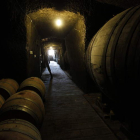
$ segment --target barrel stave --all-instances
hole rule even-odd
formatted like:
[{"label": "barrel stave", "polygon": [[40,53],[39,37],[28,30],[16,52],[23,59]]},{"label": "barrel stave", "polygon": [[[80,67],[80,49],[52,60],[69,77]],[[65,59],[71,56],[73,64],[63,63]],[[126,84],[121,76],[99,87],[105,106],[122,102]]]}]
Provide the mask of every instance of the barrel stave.
[{"label": "barrel stave", "polygon": [[31,122],[32,123],[38,127],[41,125],[45,114],[44,104],[43,104],[42,100],[38,94],[33,91],[28,90],[24,90],[17,93],[8,98],[4,104],[1,109],[0,115],[0,119],[1,121],[7,119],[16,118],[20,119],[24,119]]},{"label": "barrel stave", "polygon": [[31,90],[37,92],[42,99],[46,98],[45,97],[46,89],[44,84],[42,80],[37,77],[31,77],[26,79],[25,79],[21,84],[19,88],[20,91],[25,90]]},{"label": "barrel stave", "polygon": [[36,127],[30,123],[24,120],[18,119],[11,119],[7,120],[0,122],[0,136],[1,140],[15,140],[19,139],[26,140],[33,140],[31,139],[37,140],[41,140],[41,136],[40,133]]},{"label": "barrel stave", "polygon": [[0,82],[0,95],[2,95],[6,101],[6,99],[7,99],[12,95],[16,93],[19,87],[18,83],[13,79],[7,79],[9,78],[5,79],[1,79]]}]

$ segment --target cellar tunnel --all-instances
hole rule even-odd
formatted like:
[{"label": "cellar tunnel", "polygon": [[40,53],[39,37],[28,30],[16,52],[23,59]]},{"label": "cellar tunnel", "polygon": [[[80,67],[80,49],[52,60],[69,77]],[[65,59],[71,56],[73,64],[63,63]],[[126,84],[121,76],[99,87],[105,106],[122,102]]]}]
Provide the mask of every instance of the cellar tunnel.
[{"label": "cellar tunnel", "polygon": [[[139,62],[139,38],[139,21],[131,20],[140,16],[135,13],[139,12],[139,7],[134,7],[140,4],[139,0],[84,0],[53,0],[49,1],[43,0],[26,0],[22,1],[18,0],[8,0],[4,2],[5,13],[3,14],[5,18],[1,22],[3,30],[1,32],[0,70],[0,79],[7,78],[15,79],[20,85],[26,78],[33,77],[37,77],[42,78],[42,74],[46,73],[46,79],[44,79],[47,91],[51,93],[46,95],[47,100],[44,104],[50,114],[45,119],[46,127],[49,133],[45,133],[45,129],[41,129],[45,139],[47,134],[52,138],[54,129],[61,138],[61,129],[65,132],[65,126],[67,133],[67,138],[69,138],[69,131],[73,131],[70,139],[81,139],[92,138],[109,139],[109,137],[119,139],[125,139],[117,124],[119,119],[119,126],[133,139],[139,139],[139,121],[139,116],[138,112],[139,101],[137,97],[137,91],[139,83],[139,71],[140,67]],[[126,51],[122,49],[125,53],[120,53],[119,48],[115,49],[110,47],[113,43],[113,39],[116,48],[118,42],[123,40],[115,38],[117,33],[118,34],[124,33],[126,43],[129,46],[128,42],[126,41],[129,37],[129,42],[133,41],[131,49]],[[103,44],[107,41],[109,42],[105,46],[109,45],[110,49],[106,49],[104,52],[109,54],[111,49],[116,51],[113,55],[116,61],[112,64],[115,60],[110,60],[110,56],[105,58],[106,54],[99,56],[104,51]],[[100,137],[98,130],[102,133],[107,131],[101,131],[99,123],[93,122],[94,119],[102,122],[103,128],[112,129],[109,132],[110,135]],[[132,67],[131,50],[134,57],[136,51],[136,62],[135,69]],[[46,61],[54,74],[54,79],[50,79],[47,66]],[[124,13],[117,19],[118,21],[113,20],[120,12]],[[98,45],[99,49],[93,48],[94,43]],[[56,73],[61,76],[55,81]],[[130,10],[122,12],[132,6],[132,11]],[[118,74],[113,77],[111,71]],[[126,36],[130,29],[132,34]],[[95,136],[88,136],[92,133],[96,133]],[[113,27],[111,22],[108,26],[109,20],[113,21]],[[98,113],[100,120],[97,119],[96,112]],[[95,126],[93,130],[93,125],[97,126],[97,133],[95,132],[96,128]],[[121,27],[117,26],[124,20]],[[116,63],[121,61],[121,57],[125,60],[120,63]],[[63,77],[62,73],[70,75]],[[73,125],[76,130],[70,130]],[[65,116],[62,115],[67,115],[68,120],[65,120]],[[117,117],[117,122],[115,125],[111,121],[115,122]],[[99,106],[102,111],[101,112],[97,109]],[[106,118],[112,120],[106,122]],[[126,25],[128,29],[123,30]],[[109,39],[105,36],[111,35]],[[132,21],[136,22],[133,25],[131,22]],[[95,55],[92,57],[91,51]],[[113,68],[109,66],[110,64],[114,66]],[[132,29],[128,28],[134,25]],[[88,58],[86,52],[89,52]],[[93,115],[93,109],[96,110]],[[132,50],[134,49],[138,49],[138,51]],[[91,62],[86,60],[94,60]],[[123,71],[127,70],[127,74]],[[50,125],[54,125],[50,129]],[[55,130],[58,126],[59,130]],[[96,40],[96,35],[99,38]],[[114,113],[118,114],[115,117]],[[51,88],[48,87],[50,83]],[[62,128],[60,124],[64,125]],[[59,107],[60,110],[56,111]],[[105,30],[109,27],[109,30]],[[66,135],[62,132],[64,136]]]},{"label": "cellar tunnel", "polygon": [[[77,84],[78,84],[80,80],[84,82],[80,84],[82,88],[85,84],[89,89],[88,85],[93,81],[88,77],[90,79],[85,80],[87,74],[84,62],[85,53],[87,49],[89,43],[92,38],[96,33],[106,22],[117,14],[125,9],[136,5],[140,2],[136,0],[132,2],[119,1],[115,2],[101,0],[99,1],[77,1],[67,1],[61,0],[60,3],[54,0],[46,2],[45,0],[39,0],[34,2],[30,1],[31,0],[22,2],[17,0],[13,1],[9,0],[3,4],[7,12],[3,15],[7,17],[2,23],[2,27],[5,27],[5,31],[1,31],[3,35],[1,39],[1,63],[0,76],[1,78],[8,77],[15,78],[20,83],[27,77],[35,75],[40,76],[41,75],[40,68],[40,57],[41,49],[46,44],[50,42],[56,42],[60,43],[57,46],[62,46],[62,57],[66,51],[70,65],[70,73]],[[60,19],[58,18],[62,18],[62,26],[58,27],[55,24],[55,20]],[[78,65],[75,65],[77,62],[80,63],[78,68],[75,67]],[[36,66],[36,64],[34,60],[38,61]],[[82,80],[79,78],[83,78]]]},{"label": "cellar tunnel", "polygon": [[[26,48],[28,53],[32,52],[36,53],[35,51],[40,52],[45,50],[36,50],[39,49],[45,49],[54,46],[56,50],[58,45],[59,49],[57,50],[60,54],[56,61],[60,64],[61,68],[69,73],[73,80],[83,91],[88,92],[93,90],[98,91],[98,87],[92,80],[87,71],[85,63],[85,53],[91,38],[92,38],[93,32],[95,32],[109,19],[114,16],[117,12],[122,10],[122,8],[118,8],[114,6],[103,4],[99,4],[97,1],[93,2],[89,1],[89,2],[84,1],[83,3],[79,3],[76,0],[73,5],[71,2],[66,2],[62,1],[59,5],[58,2],[54,2],[52,8],[44,8],[47,3],[40,4],[43,8],[38,7],[37,9],[32,9],[31,7],[27,7],[32,10],[26,16],[26,24],[25,22],[27,33],[27,43]],[[43,64],[36,64],[38,63],[32,60],[31,56],[35,56],[32,54],[28,56],[27,69],[27,75],[30,76],[37,75],[41,75],[41,68],[37,65],[45,65]],[[56,23],[58,19],[63,23],[58,27]],[[94,12],[96,11],[94,6],[100,9],[100,7],[103,11]],[[108,13],[104,17],[100,18],[103,13],[104,12]],[[36,57],[42,54],[35,55]],[[37,49],[34,51],[32,51],[32,49]],[[86,8],[90,10],[88,12]],[[34,67],[28,67],[32,65]],[[90,12],[94,11],[93,14]],[[31,5],[36,5],[35,3]],[[92,8],[89,6],[93,6]],[[39,58],[34,58],[37,59]]]},{"label": "cellar tunnel", "polygon": [[[43,9],[39,9],[38,11],[28,14],[26,17],[27,38],[28,46],[26,46],[26,47],[28,51],[26,52],[29,53],[29,60],[28,65],[34,65],[32,68],[28,66],[28,74],[31,76],[37,74],[37,70],[39,71],[38,65],[36,61],[33,62],[30,58],[32,55],[34,60],[39,56],[43,55],[42,53],[47,56],[47,50],[51,47],[53,51],[55,49],[58,55],[56,55],[56,59],[57,63],[59,63],[62,68],[62,69],[66,69],[66,65],[64,60],[64,56],[67,51],[67,56],[68,62],[70,66],[68,71],[73,78],[74,81],[82,87],[86,86],[85,85],[86,77],[86,72],[84,59],[85,53],[85,36],[86,32],[85,21],[84,17],[79,13],[75,13],[67,11],[58,11],[52,8],[48,8]],[[57,25],[57,20],[60,20],[62,23],[62,25]],[[42,44],[37,46],[37,42]],[[77,64],[79,64],[78,66],[77,68]],[[36,74],[35,72],[36,69]]]},{"label": "cellar tunnel", "polygon": [[[45,0],[41,0],[33,2],[31,0],[22,2],[17,0],[13,1],[10,0],[6,2],[5,7],[7,9],[7,13],[5,15],[6,19],[2,23],[6,30],[7,34],[6,36],[3,36],[1,44],[2,48],[1,57],[1,62],[2,66],[1,71],[1,78],[5,77],[9,77],[14,78],[21,83],[26,77],[35,76],[41,76],[41,65],[40,60],[42,48],[49,43],[57,43],[60,48],[63,48],[61,52],[62,54],[61,65],[64,70],[65,68],[63,57],[67,55],[67,59],[69,63],[68,70],[76,84],[83,90],[89,89],[93,87],[92,80],[86,70],[85,63],[85,53],[89,43],[94,34],[95,34],[102,25],[119,12],[121,12],[124,8],[115,6],[110,4],[100,3],[96,1],[83,1],[79,2],[78,0],[74,1],[67,1],[61,0],[61,4],[55,0],[46,2]],[[55,24],[55,20],[59,19],[59,17],[62,21],[62,26],[58,27]],[[102,16],[105,11],[107,15]],[[2,61],[5,56],[8,57]],[[103,10],[97,10],[101,8]],[[9,71],[9,67],[11,68]],[[77,62],[79,65],[78,67]]]}]

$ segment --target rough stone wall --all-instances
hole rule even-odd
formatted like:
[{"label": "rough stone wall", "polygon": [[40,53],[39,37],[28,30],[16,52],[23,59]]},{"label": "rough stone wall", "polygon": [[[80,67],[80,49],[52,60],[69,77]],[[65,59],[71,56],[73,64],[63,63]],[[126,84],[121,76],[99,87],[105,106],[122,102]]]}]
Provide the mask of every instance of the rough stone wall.
[{"label": "rough stone wall", "polygon": [[35,76],[40,77],[41,75],[41,71],[40,69],[41,65],[40,61],[41,62],[40,58],[41,56],[40,57],[41,53],[41,39],[36,28],[36,27],[29,16],[26,17],[26,23],[25,21],[26,26],[27,40],[26,46],[27,54],[27,73],[28,77]]},{"label": "rough stone wall", "polygon": [[85,50],[85,37],[86,31],[85,26],[84,17],[79,15],[79,19],[77,23],[76,23],[74,28],[70,31],[65,40],[66,46],[67,55],[70,67],[70,74],[77,85],[81,87],[79,88],[85,89],[86,77],[85,60],[84,62]]},{"label": "rough stone wall", "polygon": [[[15,79],[18,83],[20,83],[25,79],[30,76],[31,73],[34,68],[36,70],[32,72],[39,73],[38,67],[34,64],[38,64],[38,59],[39,55],[37,53],[39,52],[37,47],[34,48],[37,49],[33,51],[36,52],[37,58],[36,56],[37,61],[33,61],[32,62],[33,58],[29,57],[29,51],[30,49],[27,43],[27,33],[28,29],[26,29],[25,20],[26,19],[27,5],[26,1],[12,0],[7,0],[2,5],[5,10],[3,14],[4,21],[3,19],[2,23],[2,27],[3,29],[1,37],[1,41],[0,62],[0,79],[5,78],[11,78]],[[28,42],[30,42],[30,46],[33,46],[34,43],[29,41]],[[34,34],[33,38],[36,36],[37,39],[39,37]],[[36,44],[39,44],[39,42],[35,40]],[[32,25],[32,33],[34,32],[33,27]],[[32,70],[30,69],[32,66]],[[35,63],[30,63],[33,62]]]},{"label": "rough stone wall", "polygon": [[18,81],[19,83],[23,81],[22,80],[26,78],[26,60],[27,62],[26,55],[26,48],[25,50],[26,42],[26,30],[24,22],[25,13],[24,12],[26,9],[25,3],[22,1],[20,1],[21,6],[22,4],[22,10],[21,8],[17,2],[13,0],[8,0],[4,2],[3,1],[2,9],[4,9],[3,14],[2,12],[3,18],[1,27],[1,35],[0,60],[0,79],[5,78],[12,78]]},{"label": "rough stone wall", "polygon": [[[124,8],[120,8],[119,5],[116,6],[115,4],[111,5],[110,4],[98,2],[98,0],[58,0],[53,0],[49,1],[43,0],[37,0],[33,1],[31,0],[27,0],[27,12],[32,12],[42,8],[50,8],[54,7],[57,10],[63,11],[64,10],[76,13],[78,12],[85,17],[86,31],[86,49],[88,45],[93,36],[94,36],[99,29],[101,27],[111,18],[115,15],[119,13],[124,10]],[[126,0],[130,3],[132,3],[132,1],[130,0]],[[118,0],[118,4],[120,3],[121,0]],[[114,2],[115,3],[115,0],[111,0]],[[139,0],[135,0],[137,1]]]}]

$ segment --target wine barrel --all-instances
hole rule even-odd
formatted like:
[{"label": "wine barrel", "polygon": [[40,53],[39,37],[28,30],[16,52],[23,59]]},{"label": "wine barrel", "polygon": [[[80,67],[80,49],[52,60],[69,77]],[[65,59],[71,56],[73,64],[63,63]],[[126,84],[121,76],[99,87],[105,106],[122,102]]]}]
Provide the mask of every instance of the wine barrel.
[{"label": "wine barrel", "polygon": [[0,112],[0,121],[7,119],[12,119],[14,118],[27,120],[28,121],[35,125],[36,127],[40,127],[42,123],[44,116],[45,112],[44,105],[41,98],[40,97],[36,92],[28,90],[24,90],[17,93],[8,98],[3,105]]},{"label": "wine barrel", "polygon": [[0,122],[0,139],[3,140],[41,140],[41,136],[39,131],[34,125],[27,121],[19,119],[10,119],[8,120],[7,120]]},{"label": "wine barrel", "polygon": [[0,108],[1,108],[5,101],[5,98],[4,100],[3,96],[0,95]]},{"label": "wine barrel", "polygon": [[36,77],[32,77],[25,79],[21,84],[19,88],[19,91],[26,90],[32,90],[39,94],[42,99],[46,98],[45,97],[46,90],[45,86],[43,82],[40,78]]},{"label": "wine barrel", "polygon": [[126,106],[130,103],[132,92],[133,90],[138,89],[138,85],[140,77],[140,42],[140,6],[136,6],[128,9],[115,16],[104,25],[93,38],[90,43],[87,50],[86,55],[86,64],[89,72],[94,81],[97,83],[101,91],[112,101],[118,104],[123,102],[127,102]]},{"label": "wine barrel", "polygon": [[90,42],[86,51],[85,60],[86,58],[86,67],[89,74],[91,78],[95,81],[92,70],[91,65],[91,61],[90,63],[91,57],[91,53],[93,42],[95,41],[97,34],[92,38],[92,40]]},{"label": "wine barrel", "polygon": [[0,82],[0,95],[2,95],[6,101],[6,99],[7,99],[12,95],[16,93],[19,87],[19,85],[15,80],[11,79],[1,79]]},{"label": "wine barrel", "polygon": [[107,98],[111,108],[115,111],[115,113],[119,119],[123,122],[128,120],[133,134],[139,135],[140,133],[138,128],[140,124],[139,121],[140,116],[138,111],[140,106],[139,101],[139,96],[138,92],[139,90],[140,68],[140,5],[137,6],[133,7],[126,10],[117,15],[107,22],[97,33],[93,38],[90,43],[88,49],[86,53],[86,61],[88,70],[92,76],[93,80],[97,83],[101,91]]}]

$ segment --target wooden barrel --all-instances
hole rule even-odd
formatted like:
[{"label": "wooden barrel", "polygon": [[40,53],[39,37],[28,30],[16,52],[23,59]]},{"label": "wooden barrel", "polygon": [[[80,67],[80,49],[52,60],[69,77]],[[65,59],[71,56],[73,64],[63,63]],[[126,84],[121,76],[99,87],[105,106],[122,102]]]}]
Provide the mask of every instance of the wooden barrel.
[{"label": "wooden barrel", "polygon": [[38,130],[34,125],[27,121],[19,119],[11,119],[7,120],[0,122],[0,139],[3,140],[41,140],[41,136],[39,131]]},{"label": "wooden barrel", "polygon": [[46,90],[45,86],[43,82],[40,78],[36,77],[32,77],[25,79],[21,84],[19,88],[20,91],[25,90],[32,90],[39,94],[42,99],[46,98],[45,97]]},{"label": "wooden barrel", "polygon": [[86,67],[89,74],[91,78],[95,81],[92,70],[91,61],[91,54],[92,56],[91,52],[93,43],[95,41],[97,34],[92,38],[92,40],[90,42],[86,51],[85,60],[86,58]]},{"label": "wooden barrel", "polygon": [[3,96],[5,100],[11,96],[12,95],[16,93],[19,87],[19,85],[15,80],[11,79],[1,79],[0,82],[0,95],[2,95]]},{"label": "wooden barrel", "polygon": [[8,98],[3,105],[0,112],[0,121],[7,119],[11,119],[15,118],[19,119],[23,119],[28,121],[35,125],[35,126],[40,127],[42,123],[44,116],[45,112],[44,105],[41,98],[40,97],[36,92],[28,90],[24,90],[17,93]]},{"label": "wooden barrel", "polygon": [[[140,78],[140,73],[139,69],[140,59],[139,55],[140,51],[140,16],[140,6],[138,6],[128,9],[117,15],[106,23],[98,32],[93,38],[89,45],[88,49],[86,53],[86,61],[88,70],[93,79],[94,80],[95,80],[103,93],[107,95],[110,99],[116,102],[120,101],[120,98],[128,96],[128,92],[130,88],[132,89],[137,88],[138,82]],[[126,92],[122,94],[122,90],[123,92],[125,91]]]},{"label": "wooden barrel", "polygon": [[[123,119],[128,118],[128,120],[139,120],[135,117],[139,118],[140,116],[138,111],[139,105],[140,107],[138,93],[139,89],[140,69],[140,6],[135,6],[124,11],[114,17],[105,24],[98,32],[93,38],[86,53],[86,61],[88,69],[93,79],[98,85],[103,94],[107,96],[110,101],[112,102],[113,106],[118,114],[120,114]],[[139,123],[134,123],[137,124]]]},{"label": "wooden barrel", "polygon": [[4,100],[3,96],[0,95],[0,108],[1,108],[5,101],[5,98]]}]

